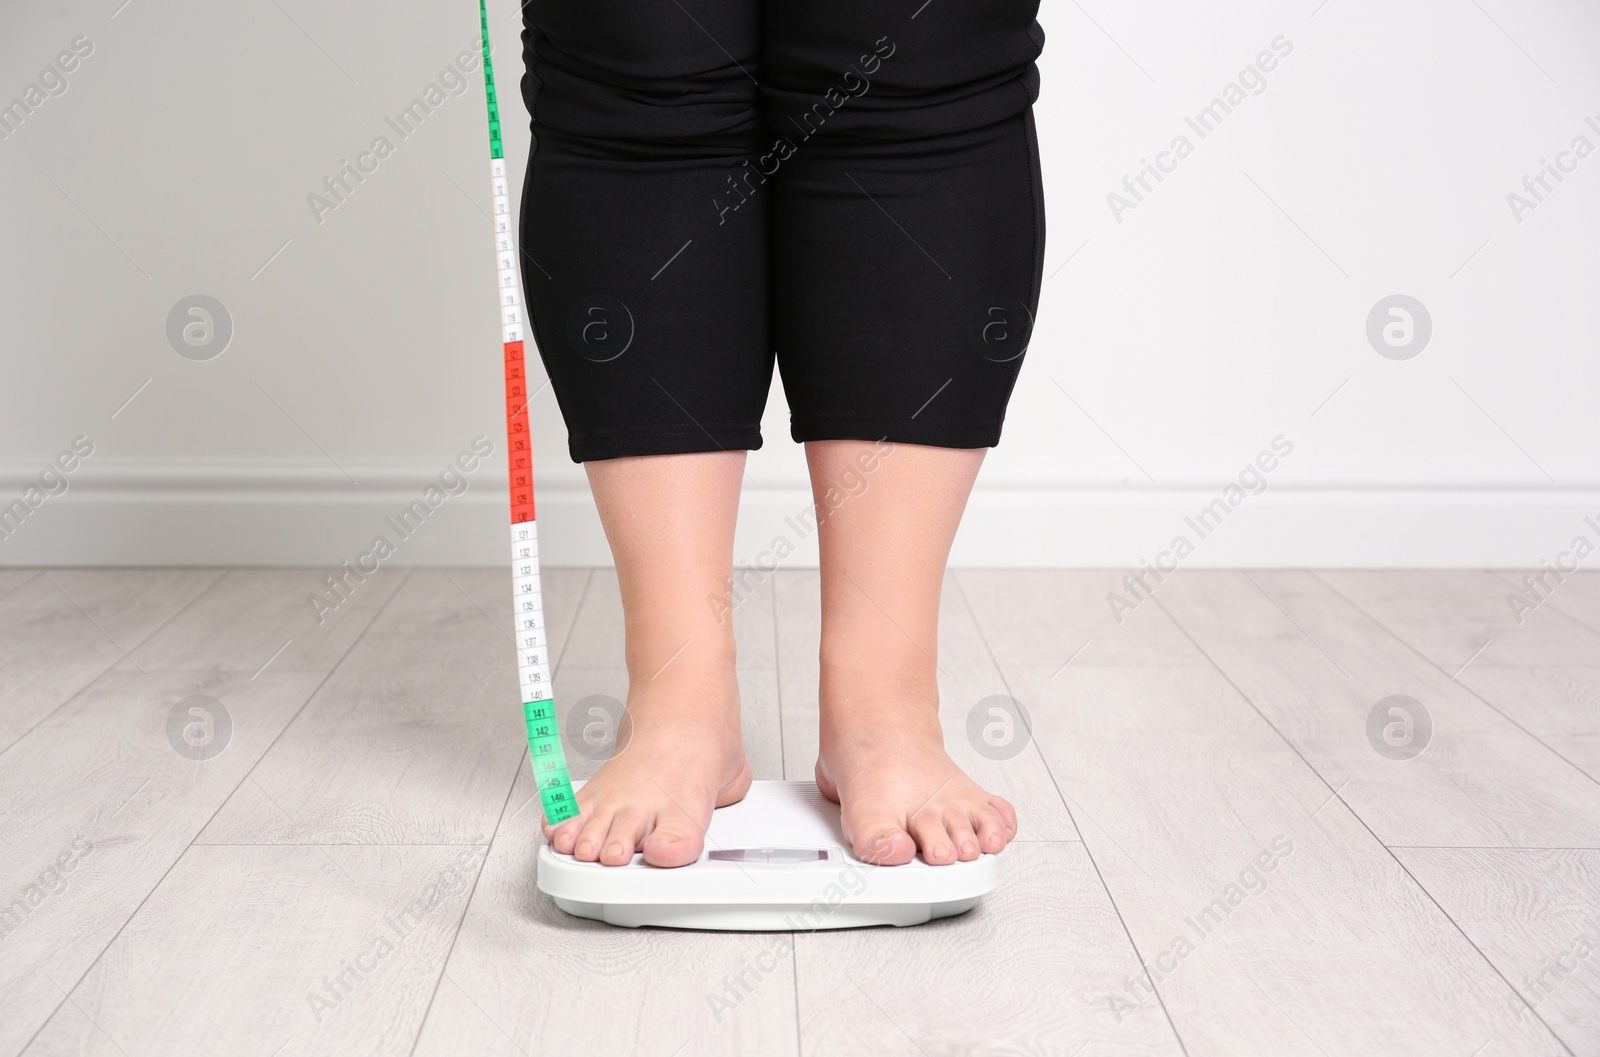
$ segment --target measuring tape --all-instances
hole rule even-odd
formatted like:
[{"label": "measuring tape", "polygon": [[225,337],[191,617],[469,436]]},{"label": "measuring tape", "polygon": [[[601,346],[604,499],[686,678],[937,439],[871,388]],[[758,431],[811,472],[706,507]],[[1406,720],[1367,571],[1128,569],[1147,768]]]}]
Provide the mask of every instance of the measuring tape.
[{"label": "measuring tape", "polygon": [[513,596],[519,678],[532,765],[546,820],[553,825],[579,815],[564,756],[548,666],[548,639],[543,615],[536,526],[523,335],[520,274],[512,227],[510,201],[489,43],[486,0],[479,0],[484,72],[490,138],[494,220],[502,326],[510,491]]}]

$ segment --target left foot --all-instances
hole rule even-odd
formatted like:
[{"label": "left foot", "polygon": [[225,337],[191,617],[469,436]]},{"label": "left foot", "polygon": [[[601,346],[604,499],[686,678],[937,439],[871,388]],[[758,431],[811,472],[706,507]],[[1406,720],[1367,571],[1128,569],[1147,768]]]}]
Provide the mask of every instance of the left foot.
[{"label": "left foot", "polygon": [[882,656],[846,672],[824,660],[821,711],[821,749],[814,773],[822,794],[840,804],[844,833],[858,859],[881,865],[907,864],[919,851],[927,864],[942,865],[977,859],[980,853],[998,853],[1017,833],[1016,811],[1005,799],[986,792],[963,772],[946,753],[937,710],[937,689],[932,674],[910,680],[886,680]]}]

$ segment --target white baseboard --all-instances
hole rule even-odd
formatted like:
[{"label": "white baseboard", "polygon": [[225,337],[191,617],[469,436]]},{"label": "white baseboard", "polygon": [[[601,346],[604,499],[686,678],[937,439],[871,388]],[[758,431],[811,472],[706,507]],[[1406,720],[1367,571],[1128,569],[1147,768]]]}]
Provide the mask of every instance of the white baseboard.
[{"label": "white baseboard", "polygon": [[[1248,497],[1203,536],[1188,519],[1218,497],[1221,486],[1170,488],[1010,488],[979,485],[954,548],[952,565],[970,567],[1132,567],[1157,557],[1180,533],[1194,546],[1183,567],[1527,567],[1552,558],[1581,534],[1600,546],[1600,488],[1375,488],[1278,486]],[[66,493],[46,499],[0,541],[0,565],[333,565],[367,550],[379,534],[395,545],[394,564],[499,565],[506,561],[506,503],[499,469],[488,464],[472,477],[467,492],[446,499],[406,536],[395,530],[394,515],[420,496],[437,467],[393,464],[347,467],[362,483],[305,464],[213,463],[101,464],[78,471]],[[778,563],[784,567],[815,567],[817,555],[804,487],[748,488],[743,501],[737,547],[739,564],[771,564],[774,541],[794,551]],[[610,555],[582,478],[541,485],[538,499],[542,557],[551,566],[609,565]],[[0,465],[0,505],[21,496],[38,467],[16,463]]]}]

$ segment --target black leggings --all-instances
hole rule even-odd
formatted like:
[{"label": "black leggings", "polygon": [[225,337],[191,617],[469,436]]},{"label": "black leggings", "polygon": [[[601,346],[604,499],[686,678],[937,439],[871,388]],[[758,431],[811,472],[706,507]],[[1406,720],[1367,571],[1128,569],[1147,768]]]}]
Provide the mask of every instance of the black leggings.
[{"label": "black leggings", "polygon": [[795,440],[862,439],[965,448],[995,446],[1038,305],[1044,244],[1041,174],[1031,106],[1038,93],[1038,0],[673,0],[644,4],[605,0],[526,0],[523,91],[535,131],[520,216],[523,272],[534,336],[565,421],[573,461],[761,447],[760,421],[777,357]]}]

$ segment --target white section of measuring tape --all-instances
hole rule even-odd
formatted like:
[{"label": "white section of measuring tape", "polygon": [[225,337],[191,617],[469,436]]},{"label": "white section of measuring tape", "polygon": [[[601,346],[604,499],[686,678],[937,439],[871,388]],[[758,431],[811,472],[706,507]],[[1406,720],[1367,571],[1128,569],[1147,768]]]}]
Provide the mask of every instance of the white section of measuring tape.
[{"label": "white section of measuring tape", "polygon": [[509,188],[504,158],[490,160],[493,191],[492,203],[495,231],[503,343],[524,341],[524,315],[522,307],[520,273],[512,228],[513,224]]},{"label": "white section of measuring tape", "polygon": [[542,594],[539,571],[536,521],[515,523],[510,527],[513,553],[513,606],[519,680],[524,701],[546,700],[552,696],[547,633],[542,608]]}]

